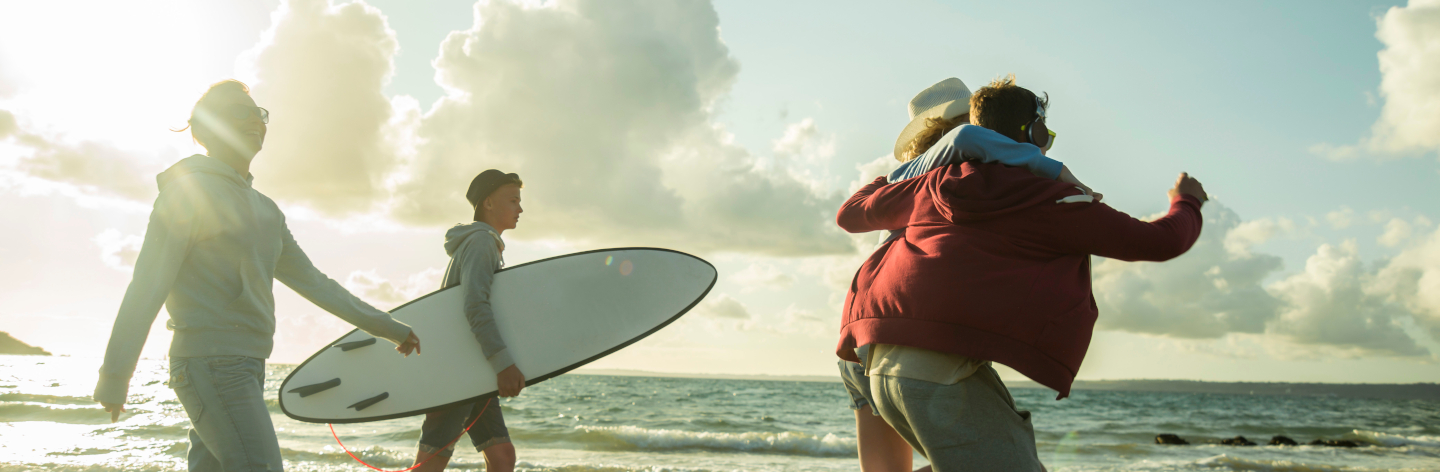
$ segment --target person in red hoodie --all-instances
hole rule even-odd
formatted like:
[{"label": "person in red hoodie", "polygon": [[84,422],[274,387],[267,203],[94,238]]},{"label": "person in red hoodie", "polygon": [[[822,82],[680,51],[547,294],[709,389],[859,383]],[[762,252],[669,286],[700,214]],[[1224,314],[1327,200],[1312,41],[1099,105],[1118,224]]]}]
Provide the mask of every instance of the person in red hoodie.
[{"label": "person in red hoodie", "polygon": [[[888,185],[885,176],[860,189],[840,208],[836,223],[850,233],[900,229],[904,236],[885,243],[862,264],[848,290],[837,356],[866,366],[876,410],[936,470],[1041,471],[1028,411],[1019,410],[990,363],[999,362],[1058,392],[1057,400],[1066,397],[1086,353],[1098,311],[1091,289],[1090,255],[1130,261],[1164,261],[1185,253],[1198,238],[1202,222],[1200,208],[1207,197],[1200,182],[1182,173],[1169,193],[1170,211],[1152,222],[1141,221],[1099,202],[1074,185],[1036,176],[1024,168],[968,161],[938,168],[919,177]],[[1048,101],[1015,84],[1013,75],[985,86],[971,96],[971,122],[1021,142],[1045,144],[1044,110]]]}]

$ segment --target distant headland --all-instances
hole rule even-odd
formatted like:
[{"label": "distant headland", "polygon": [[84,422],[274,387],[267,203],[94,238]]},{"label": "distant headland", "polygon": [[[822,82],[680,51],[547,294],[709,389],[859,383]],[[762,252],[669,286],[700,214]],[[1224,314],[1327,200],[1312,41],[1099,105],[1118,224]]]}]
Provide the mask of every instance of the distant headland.
[{"label": "distant headland", "polygon": [[16,339],[5,332],[0,332],[0,354],[29,355],[36,355],[49,356],[52,354],[39,347],[29,345]]}]

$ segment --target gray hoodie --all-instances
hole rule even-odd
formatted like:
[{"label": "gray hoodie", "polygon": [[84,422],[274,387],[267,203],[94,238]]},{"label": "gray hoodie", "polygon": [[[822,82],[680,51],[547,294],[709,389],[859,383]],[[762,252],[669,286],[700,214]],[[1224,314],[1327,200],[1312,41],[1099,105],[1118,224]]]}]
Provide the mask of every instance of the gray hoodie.
[{"label": "gray hoodie", "polygon": [[410,334],[410,328],[350,294],[342,286],[316,269],[291,235],[281,211],[272,200],[250,187],[253,176],[240,176],[231,166],[208,156],[194,154],[158,175],[159,191],[130,284],[123,299],[110,338],[94,399],[106,403],[124,403],[129,382],[156,314],[164,304],[170,316],[166,327],[175,332],[169,353],[172,358],[228,355],[267,358],[272,351],[275,328],[273,281],[277,279],[316,305],[372,334],[399,344]]},{"label": "gray hoodie", "polygon": [[490,365],[497,373],[513,365],[514,361],[498,331],[490,301],[491,287],[495,273],[503,264],[502,252],[504,244],[498,233],[488,223],[478,221],[466,224],[458,224],[447,231],[444,247],[447,253],[452,258],[442,282],[442,289],[462,284],[465,291],[464,311],[472,331]]}]

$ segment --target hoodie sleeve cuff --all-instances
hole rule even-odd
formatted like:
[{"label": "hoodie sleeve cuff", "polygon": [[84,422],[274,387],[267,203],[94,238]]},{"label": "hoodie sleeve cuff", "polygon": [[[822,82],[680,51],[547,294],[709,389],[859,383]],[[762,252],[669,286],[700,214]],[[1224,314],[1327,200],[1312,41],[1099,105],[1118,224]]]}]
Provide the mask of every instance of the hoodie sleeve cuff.
[{"label": "hoodie sleeve cuff", "polygon": [[361,328],[366,332],[390,341],[398,346],[404,342],[412,332],[412,328],[404,323],[395,320],[387,314],[381,311],[377,321],[373,326]]},{"label": "hoodie sleeve cuff", "polygon": [[1187,202],[1193,205],[1197,210],[1203,206],[1203,202],[1193,195],[1187,194],[1178,194],[1171,198],[1171,205],[1181,202]]},{"label": "hoodie sleeve cuff", "polygon": [[92,397],[96,402],[114,404],[125,404],[128,394],[128,387],[129,377],[123,377],[111,374],[107,374],[102,372]]},{"label": "hoodie sleeve cuff", "polygon": [[495,353],[486,359],[497,374],[507,368],[515,364],[515,363],[508,348]]}]

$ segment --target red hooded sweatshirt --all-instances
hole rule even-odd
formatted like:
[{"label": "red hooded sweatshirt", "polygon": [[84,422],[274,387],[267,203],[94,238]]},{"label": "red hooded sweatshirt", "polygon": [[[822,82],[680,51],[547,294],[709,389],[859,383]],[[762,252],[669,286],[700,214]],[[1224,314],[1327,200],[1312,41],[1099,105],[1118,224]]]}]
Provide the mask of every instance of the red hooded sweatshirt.
[{"label": "red hooded sweatshirt", "polygon": [[1002,363],[1059,392],[1057,399],[1066,397],[1088,348],[1098,310],[1091,290],[1090,255],[1130,261],[1163,261],[1181,255],[1193,245],[1201,230],[1200,200],[1187,194],[1172,199],[1169,214],[1153,222],[1140,221],[1101,203],[1062,200],[1082,193],[1075,186],[1036,176],[1022,168],[968,162],[938,168],[922,176],[889,185],[883,176],[861,189],[841,207],[836,222],[851,233],[904,229],[904,235],[883,245],[863,263],[849,287],[837,355],[856,362],[855,347],[875,343],[910,346]]}]

